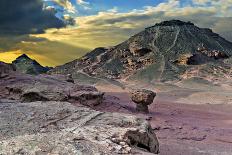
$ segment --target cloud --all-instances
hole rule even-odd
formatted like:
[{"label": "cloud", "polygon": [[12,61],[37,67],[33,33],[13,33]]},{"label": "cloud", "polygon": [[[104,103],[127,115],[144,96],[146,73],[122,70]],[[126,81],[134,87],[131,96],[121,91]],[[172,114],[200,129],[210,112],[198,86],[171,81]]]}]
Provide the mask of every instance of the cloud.
[{"label": "cloud", "polygon": [[164,20],[177,19],[194,22],[197,26],[201,27],[205,27],[212,28],[215,32],[219,33],[229,40],[232,40],[230,21],[232,21],[232,17],[223,17],[217,16],[218,11],[216,7],[210,6],[205,7],[199,6],[191,6],[181,7],[180,1],[171,0],[165,3],[161,3],[156,6],[148,6],[143,9],[139,10],[133,10],[129,12],[125,13],[120,13],[116,8],[110,9],[104,12],[99,12],[98,14],[94,15],[77,17],[76,19],[78,26],[76,27],[69,28],[57,30],[56,29],[48,31],[44,34],[38,35],[35,36],[42,38],[46,38],[52,41],[57,41],[76,46],[87,48],[94,48],[100,46],[110,46],[115,45],[125,40],[136,33],[140,32],[146,27],[152,26],[156,23]]},{"label": "cloud", "polygon": [[196,4],[201,5],[205,5],[211,1],[212,0],[193,0],[193,3]]},{"label": "cloud", "polygon": [[86,10],[92,9],[89,7],[90,3],[84,0],[76,0],[77,4],[78,4],[84,8]]},{"label": "cloud", "polygon": [[[212,0],[210,5],[206,6],[187,5],[185,6],[182,5],[179,0],[169,0],[169,1],[161,3],[156,6],[147,6],[140,10],[133,10],[129,12],[125,13],[121,13],[116,9],[111,9],[107,11],[103,12],[99,12],[98,14],[94,15],[81,17],[77,17],[76,20],[79,26],[78,28],[82,30],[82,33],[86,32],[90,32],[94,31],[93,33],[93,37],[96,38],[94,35],[111,36],[112,32],[118,35],[121,34],[121,38],[129,37],[135,33],[140,31],[147,27],[154,25],[156,23],[164,20],[177,19],[194,22],[197,26],[211,28],[216,32],[222,35],[227,39],[232,40],[232,34],[231,24],[232,18],[232,14],[229,10],[224,8],[224,4],[216,0]],[[232,7],[232,0],[221,0],[228,4]]]},{"label": "cloud", "polygon": [[77,3],[81,5],[88,5],[90,3],[83,0],[77,0]]},{"label": "cloud", "polygon": [[[2,61],[10,63],[14,60],[19,56],[24,53],[28,55],[32,58],[36,60],[45,66],[56,66],[70,61],[78,58],[85,54],[87,52],[91,50],[92,49],[75,46],[70,45],[62,42],[56,41],[50,41],[46,39],[42,39],[39,41],[35,42],[35,40],[22,41],[16,45],[16,47],[5,52],[0,52],[0,61]],[[41,39],[39,38],[33,38],[36,39]]]},{"label": "cloud", "polygon": [[49,10],[43,9],[43,4],[42,0],[16,0],[12,1],[6,0],[0,0],[0,34],[2,35],[21,34],[42,33],[44,29],[51,28],[60,28],[65,26],[64,22],[56,17],[53,11]]},{"label": "cloud", "polygon": [[218,13],[217,11],[217,16],[230,17],[232,16],[232,0],[192,0],[194,6],[198,6],[200,5],[205,7],[206,6],[210,6],[216,9],[217,9]]},{"label": "cloud", "polygon": [[66,10],[68,11],[66,12],[72,13],[76,13],[76,10],[74,5],[68,0],[49,0],[47,1],[52,1],[56,3],[57,5],[61,6]]}]

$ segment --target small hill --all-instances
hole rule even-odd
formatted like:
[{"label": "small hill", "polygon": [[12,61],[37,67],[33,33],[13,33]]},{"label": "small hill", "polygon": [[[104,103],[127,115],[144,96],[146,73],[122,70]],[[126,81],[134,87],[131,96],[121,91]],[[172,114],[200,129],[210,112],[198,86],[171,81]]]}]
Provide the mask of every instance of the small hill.
[{"label": "small hill", "polygon": [[16,70],[23,73],[37,75],[42,73],[46,73],[50,68],[48,67],[44,67],[40,65],[37,61],[32,59],[25,54],[22,55],[17,58],[12,63],[16,68]]},{"label": "small hill", "polygon": [[214,80],[218,78],[231,77],[231,69],[232,43],[226,40],[208,28],[199,28],[192,23],[178,20],[171,20],[155,24],[154,26],[146,28],[145,30],[133,36],[124,42],[116,46],[108,48],[98,48],[79,59],[53,69],[48,73],[55,74],[72,74],[77,75],[81,74],[87,77],[92,77],[113,79],[117,79],[125,81],[131,81],[158,82],[177,81],[194,78],[206,78],[210,77],[210,80]]},{"label": "small hill", "polygon": [[8,74],[12,72],[16,71],[16,69],[14,65],[5,63],[0,61],[0,80],[6,77],[8,77]]}]

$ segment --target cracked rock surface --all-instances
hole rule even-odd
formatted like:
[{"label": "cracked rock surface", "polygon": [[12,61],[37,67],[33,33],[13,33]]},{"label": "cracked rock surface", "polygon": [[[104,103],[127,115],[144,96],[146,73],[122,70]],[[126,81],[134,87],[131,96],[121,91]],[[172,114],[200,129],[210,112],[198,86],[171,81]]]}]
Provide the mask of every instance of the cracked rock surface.
[{"label": "cracked rock surface", "polygon": [[95,87],[91,86],[81,85],[68,82],[62,79],[62,78],[45,75],[33,76],[15,73],[10,75],[6,76],[0,80],[0,95],[2,98],[6,98],[15,100],[19,100],[23,102],[46,101],[62,101],[77,102],[87,106],[92,107],[101,103],[102,102],[104,93],[98,91]]},{"label": "cracked rock surface", "polygon": [[0,155],[23,154],[33,155],[36,154],[67,154],[71,155],[82,154],[90,154],[94,155],[99,154],[121,154],[136,153],[136,150],[141,149],[148,152],[157,153],[159,152],[159,145],[156,137],[151,128],[150,124],[142,119],[137,118],[133,116],[123,114],[99,112],[83,107],[74,106],[67,102],[41,101],[36,102],[24,103],[6,100],[2,100],[0,106]]}]

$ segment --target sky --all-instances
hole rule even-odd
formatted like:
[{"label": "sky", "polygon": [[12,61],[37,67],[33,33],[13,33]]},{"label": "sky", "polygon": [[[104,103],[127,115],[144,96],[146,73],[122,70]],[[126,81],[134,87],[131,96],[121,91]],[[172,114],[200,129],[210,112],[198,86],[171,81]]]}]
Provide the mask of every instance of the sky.
[{"label": "sky", "polygon": [[133,35],[158,22],[165,20],[177,19],[186,21],[190,21],[201,27],[211,28],[214,32],[218,33],[227,40],[232,41],[232,0],[16,0],[12,1],[6,0],[0,0],[0,61],[11,63],[15,58],[24,53],[35,59],[44,66],[55,66],[60,65],[78,58],[82,56],[86,53],[97,47],[114,46],[124,41]]}]

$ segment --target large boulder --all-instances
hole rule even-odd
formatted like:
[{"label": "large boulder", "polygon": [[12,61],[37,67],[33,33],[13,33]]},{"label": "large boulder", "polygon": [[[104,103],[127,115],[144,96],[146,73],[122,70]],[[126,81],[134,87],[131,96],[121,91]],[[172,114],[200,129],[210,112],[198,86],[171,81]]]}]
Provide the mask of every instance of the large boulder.
[{"label": "large boulder", "polygon": [[30,155],[41,154],[67,154],[71,155],[82,154],[94,155],[99,154],[104,154],[108,155],[115,154],[132,154],[145,151],[155,153],[159,153],[159,145],[156,137],[149,123],[139,118],[129,115],[113,113],[107,113],[95,111],[87,108],[74,106],[67,102],[56,102],[52,101],[46,102],[34,102],[26,103],[2,101],[0,105],[0,155],[26,154]]},{"label": "large boulder", "polygon": [[98,91],[95,87],[76,84],[65,81],[65,78],[62,80],[52,76],[46,75],[35,76],[23,75],[13,75],[0,81],[0,88],[1,96],[4,98],[19,100],[23,102],[46,101],[67,101],[76,103],[77,102],[90,107],[100,104],[103,100],[104,93]]},{"label": "large boulder", "polygon": [[152,91],[144,89],[140,89],[142,90],[135,90],[131,91],[131,97],[132,101],[136,103],[136,110],[139,112],[147,113],[149,112],[148,107],[148,105],[152,104],[154,99],[156,95],[156,93]]}]

